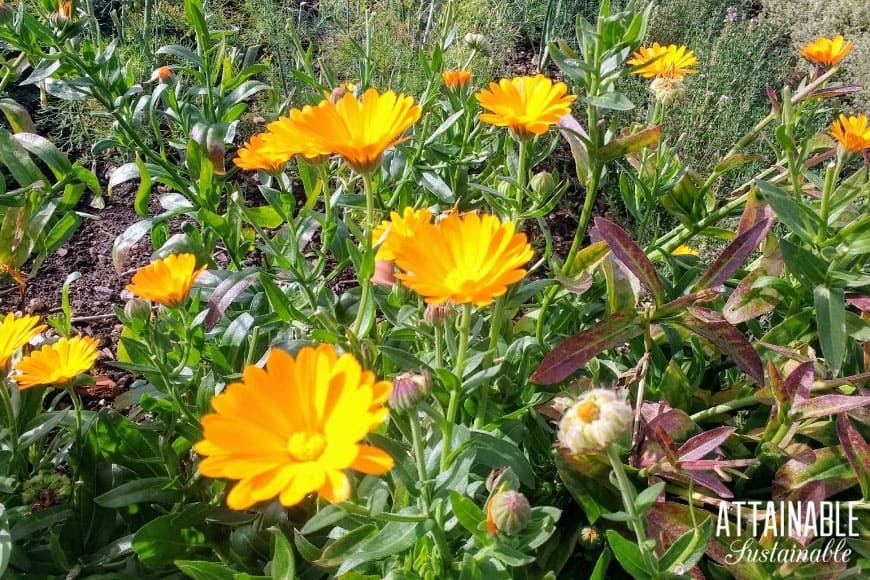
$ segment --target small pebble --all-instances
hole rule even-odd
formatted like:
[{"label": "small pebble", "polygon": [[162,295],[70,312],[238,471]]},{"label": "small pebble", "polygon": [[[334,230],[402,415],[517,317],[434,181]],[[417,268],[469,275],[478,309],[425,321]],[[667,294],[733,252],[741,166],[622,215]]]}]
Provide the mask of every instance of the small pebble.
[{"label": "small pebble", "polygon": [[34,314],[43,312],[46,308],[45,302],[40,298],[34,298],[29,301],[27,308],[27,312]]}]

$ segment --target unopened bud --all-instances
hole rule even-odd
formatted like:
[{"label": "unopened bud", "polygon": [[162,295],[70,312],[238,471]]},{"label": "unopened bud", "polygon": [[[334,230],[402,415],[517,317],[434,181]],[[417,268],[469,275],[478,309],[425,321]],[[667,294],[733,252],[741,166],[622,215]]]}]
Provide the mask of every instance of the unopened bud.
[{"label": "unopened bud", "polygon": [[342,87],[337,87],[333,89],[329,96],[329,101],[334,104],[341,100],[348,92]]},{"label": "unopened bud", "polygon": [[428,304],[424,311],[424,321],[428,324],[432,326],[446,322],[450,322],[455,314],[454,303],[448,300],[446,302],[438,304]]},{"label": "unopened bud", "polygon": [[506,197],[511,197],[513,190],[514,192],[515,185],[508,181],[503,180],[498,183],[496,188],[499,194]]},{"label": "unopened bud", "polygon": [[408,412],[416,408],[417,404],[429,394],[431,390],[431,379],[426,371],[422,375],[418,375],[408,372],[404,373],[393,380],[393,388],[389,398],[389,406],[393,409],[400,412]]},{"label": "unopened bud", "polygon": [[491,49],[484,35],[473,33],[467,33],[464,38],[465,43],[472,49],[487,56],[491,55]]},{"label": "unopened bud", "polygon": [[687,90],[685,84],[678,80],[659,77],[650,84],[650,90],[655,96],[658,101],[664,106],[669,106],[685,97]]},{"label": "unopened bud", "polygon": [[516,474],[508,467],[492,470],[486,481],[486,489],[491,493],[502,488],[502,486],[509,490],[517,490],[520,486],[519,480]]},{"label": "unopened bud", "polygon": [[124,305],[124,315],[130,320],[141,320],[146,321],[150,319],[151,313],[151,305],[149,301],[138,298],[133,298]]},{"label": "unopened bud", "polygon": [[526,497],[520,492],[509,490],[495,494],[489,502],[487,510],[487,516],[488,530],[490,534],[504,533],[509,535],[518,533],[528,526],[531,516],[531,507]]},{"label": "unopened bud", "polygon": [[550,172],[546,171],[541,171],[533,176],[530,182],[531,190],[540,197],[545,197],[550,195],[555,191],[556,185],[556,181]]}]

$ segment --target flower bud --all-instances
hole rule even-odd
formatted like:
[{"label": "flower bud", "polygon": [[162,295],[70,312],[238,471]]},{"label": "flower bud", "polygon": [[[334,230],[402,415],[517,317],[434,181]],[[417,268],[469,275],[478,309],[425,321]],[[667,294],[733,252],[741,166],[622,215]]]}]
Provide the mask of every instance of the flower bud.
[{"label": "flower bud", "polygon": [[540,197],[545,197],[552,194],[556,187],[556,181],[550,172],[546,171],[541,171],[533,176],[530,182],[531,190]]},{"label": "flower bud", "polygon": [[130,320],[142,320],[146,321],[150,319],[151,313],[151,305],[149,301],[138,298],[133,298],[124,305],[124,315]]},{"label": "flower bud", "polygon": [[594,526],[585,526],[581,528],[579,536],[582,545],[588,549],[594,549],[600,546],[602,539],[601,534]]},{"label": "flower bud", "polygon": [[4,3],[0,2],[0,26],[4,26],[9,25],[13,21],[15,14],[15,9]]},{"label": "flower bud", "polygon": [[500,469],[493,469],[486,480],[486,488],[491,494],[504,486],[509,490],[517,490],[520,486],[519,480],[516,474],[508,466]]},{"label": "flower bud", "polygon": [[650,84],[650,90],[655,96],[657,100],[667,107],[684,98],[687,92],[686,86],[681,81],[674,79],[670,79],[662,77],[658,77]]},{"label": "flower bud", "polygon": [[531,510],[529,502],[523,494],[512,490],[497,493],[490,499],[487,509],[487,522],[489,534],[495,535],[500,532],[510,535],[520,532],[528,526],[531,516]]},{"label": "flower bud", "polygon": [[428,324],[433,326],[442,323],[451,321],[455,312],[453,301],[448,301],[438,304],[428,304],[424,311],[424,321]]},{"label": "flower bud", "polygon": [[170,79],[175,75],[170,68],[166,66],[162,66],[157,69],[152,76],[153,79],[155,76],[157,81],[162,84],[167,84]]},{"label": "flower bud", "polygon": [[22,488],[22,502],[35,507],[46,508],[64,502],[70,495],[72,491],[72,485],[68,476],[58,473],[47,473],[43,472],[36,475],[23,483]]},{"label": "flower bud", "polygon": [[426,371],[422,375],[418,375],[408,372],[404,373],[393,380],[393,388],[389,398],[389,406],[393,409],[400,412],[408,412],[416,408],[417,404],[431,392],[431,379]]},{"label": "flower bud", "polygon": [[64,31],[70,23],[70,19],[64,12],[54,11],[49,16],[49,25],[56,33],[60,33]]},{"label": "flower bud", "polygon": [[559,443],[575,454],[602,450],[617,440],[628,428],[632,420],[632,409],[626,402],[618,398],[615,392],[604,389],[593,389],[584,394],[582,398],[567,411],[560,421],[558,435]]},{"label": "flower bud", "polygon": [[329,95],[329,101],[334,104],[341,100],[347,92],[345,88],[341,87],[335,87]]},{"label": "flower bud", "polygon": [[498,182],[497,189],[498,193],[506,197],[511,197],[515,187],[515,185],[508,181],[502,180]]},{"label": "flower bud", "polygon": [[464,38],[465,43],[472,49],[487,56],[491,55],[491,49],[484,35],[473,33],[467,33]]}]

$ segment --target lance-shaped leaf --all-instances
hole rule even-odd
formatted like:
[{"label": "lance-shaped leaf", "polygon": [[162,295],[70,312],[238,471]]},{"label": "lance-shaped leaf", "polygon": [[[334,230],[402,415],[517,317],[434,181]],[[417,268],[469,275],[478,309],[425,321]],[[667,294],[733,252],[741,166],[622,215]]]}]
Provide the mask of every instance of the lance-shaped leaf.
[{"label": "lance-shaped leaf", "polygon": [[812,92],[810,96],[813,98],[821,99],[838,97],[854,93],[860,92],[863,90],[861,86],[855,85],[846,85],[848,86],[832,87],[827,87],[818,89]]},{"label": "lance-shaped leaf", "polygon": [[624,230],[612,222],[603,218],[595,217],[595,227],[599,235],[608,245],[613,253],[653,294],[658,305],[663,303],[665,294],[663,285],[654,266],[645,253],[630,237]]},{"label": "lance-shaped leaf", "polygon": [[838,375],[842,366],[846,349],[846,341],[845,300],[843,288],[831,288],[821,285],[814,289],[814,303],[816,311],[817,327],[820,344],[826,361],[834,376]]},{"label": "lance-shaped leaf", "polygon": [[814,213],[801,203],[795,201],[791,195],[771,183],[761,180],[757,180],[757,186],[763,193],[779,219],[783,223],[805,241],[813,242],[819,227],[819,219]]},{"label": "lance-shaped leaf", "polygon": [[837,415],[836,424],[836,431],[847,459],[857,475],[864,500],[870,500],[870,446],[852,425],[846,413]]},{"label": "lance-shaped leaf", "polygon": [[643,330],[639,323],[637,314],[633,312],[620,312],[612,315],[589,328],[563,341],[545,356],[537,370],[531,376],[529,380],[533,384],[549,385],[562,381],[603,351],[622,344],[642,334]]},{"label": "lance-shaped leaf", "polygon": [[823,500],[853,486],[857,483],[856,476],[850,464],[844,460],[839,449],[827,447],[808,451],[804,456],[791,459],[781,466],[776,473],[772,482],[772,500],[778,501],[801,496],[795,493],[805,487],[819,487],[812,491],[813,495],[818,494],[818,499]]},{"label": "lance-shaped leaf", "polygon": [[831,394],[814,397],[808,400],[796,403],[792,407],[791,414],[803,419],[829,416],[847,412],[853,409],[870,405],[870,396],[856,396]]},{"label": "lance-shaped leaf", "polygon": [[797,367],[789,374],[784,383],[784,401],[792,405],[800,404],[808,399],[810,395],[814,378],[814,361],[808,361],[801,364]]},{"label": "lance-shaped leaf", "polygon": [[771,219],[763,219],[746,231],[736,237],[733,242],[726,247],[711,267],[697,283],[694,289],[698,290],[702,288],[715,288],[723,284],[743,263],[750,254],[755,251],[766,235],[772,224]]},{"label": "lance-shaped leaf", "polygon": [[756,154],[749,154],[735,153],[728,156],[717,164],[714,170],[715,173],[719,174],[723,174],[744,164],[752,162],[761,158],[763,156]]},{"label": "lance-shaped leaf", "polygon": [[650,145],[658,142],[661,137],[662,131],[662,126],[658,125],[649,127],[637,132],[621,136],[614,139],[602,147],[598,152],[598,161],[605,162],[619,158]]},{"label": "lance-shaped leaf", "polygon": [[711,310],[693,306],[688,308],[685,314],[680,318],[676,322],[696,334],[710,341],[729,357],[733,360],[737,367],[747,374],[760,385],[764,385],[764,377],[762,363],[756,351],[740,331],[715,312]]},{"label": "lance-shaped leaf", "polygon": [[757,318],[772,311],[781,300],[782,296],[775,288],[770,285],[755,286],[756,282],[765,277],[777,277],[781,275],[785,265],[778,245],[768,256],[763,257],[760,264],[742,280],[731,294],[722,309],[722,313],[726,320],[733,324],[737,324]]},{"label": "lance-shaped leaf", "polygon": [[11,99],[0,99],[0,109],[6,117],[12,128],[14,133],[36,133],[36,127],[27,109],[17,102]]},{"label": "lance-shaped leaf", "polygon": [[740,219],[737,230],[738,235],[746,231],[764,219],[773,219],[777,216],[764,198],[754,187],[747,196],[747,201]]},{"label": "lance-shaped leaf", "polygon": [[687,461],[701,459],[725,442],[736,429],[733,427],[723,426],[702,433],[691,438],[684,443],[678,450],[680,461]]},{"label": "lance-shaped leaf", "polygon": [[569,144],[575,163],[577,176],[581,181],[585,182],[589,173],[589,158],[587,144],[589,136],[577,120],[571,115],[565,115],[558,123],[559,130],[563,137]]}]

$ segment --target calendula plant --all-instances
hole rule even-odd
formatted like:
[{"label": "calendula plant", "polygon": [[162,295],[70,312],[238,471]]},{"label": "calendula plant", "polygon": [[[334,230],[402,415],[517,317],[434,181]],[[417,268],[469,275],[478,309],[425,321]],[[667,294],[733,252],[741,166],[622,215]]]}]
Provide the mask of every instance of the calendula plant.
[{"label": "calendula plant", "polygon": [[[0,326],[0,372],[5,372],[0,529],[0,569],[11,575],[230,578],[751,578],[861,574],[870,554],[861,533],[843,539],[852,553],[832,563],[728,558],[736,548],[718,528],[741,517],[727,502],[743,499],[814,507],[833,500],[850,501],[864,530],[870,489],[866,422],[869,319],[866,231],[868,129],[865,116],[831,110],[856,88],[837,84],[849,41],[818,42],[802,52],[816,67],[795,89],[769,90],[772,111],[730,149],[707,175],[685,164],[667,118],[705,69],[691,48],[645,39],[652,4],[602,2],[595,23],[578,16],[576,42],[555,40],[546,49],[565,79],[535,73],[500,79],[476,79],[471,63],[486,56],[486,39],[472,33],[460,47],[451,28],[420,58],[425,90],[413,95],[371,85],[371,54],[361,45],[359,76],[337,75],[305,57],[297,74],[312,91],[265,115],[264,130],[243,139],[237,129],[246,99],[262,89],[259,64],[236,65],[229,35],[209,29],[202,3],[185,1],[192,37],[155,52],[174,59],[156,72],[148,90],[125,77],[105,38],[82,22],[91,11],[62,7],[68,24],[46,23],[20,9],[12,24],[34,34],[7,41],[45,73],[46,88],[68,87],[96,100],[117,123],[116,134],[102,144],[134,157],[111,178],[112,185],[140,176],[134,208],[142,218],[115,241],[117,258],[149,231],[155,251],[149,264],[125,275],[132,298],[114,313],[123,326],[115,354],[102,362],[137,377],[111,407],[88,411],[76,390],[97,357],[94,339],[76,336],[67,321],[58,340],[35,317],[7,315]],[[737,539],[750,549],[816,549],[827,540],[820,532],[751,534],[745,526]],[[628,121],[636,105],[620,92],[620,81],[632,73],[650,81],[649,105]],[[751,161],[768,167],[735,191],[721,191],[722,176]],[[564,246],[553,243],[563,207],[579,208]],[[598,197],[609,187],[625,202],[606,216],[593,216]],[[150,214],[154,182],[164,213]],[[623,214],[641,224],[635,232],[617,222]],[[169,219],[189,217],[170,237]]]}]

